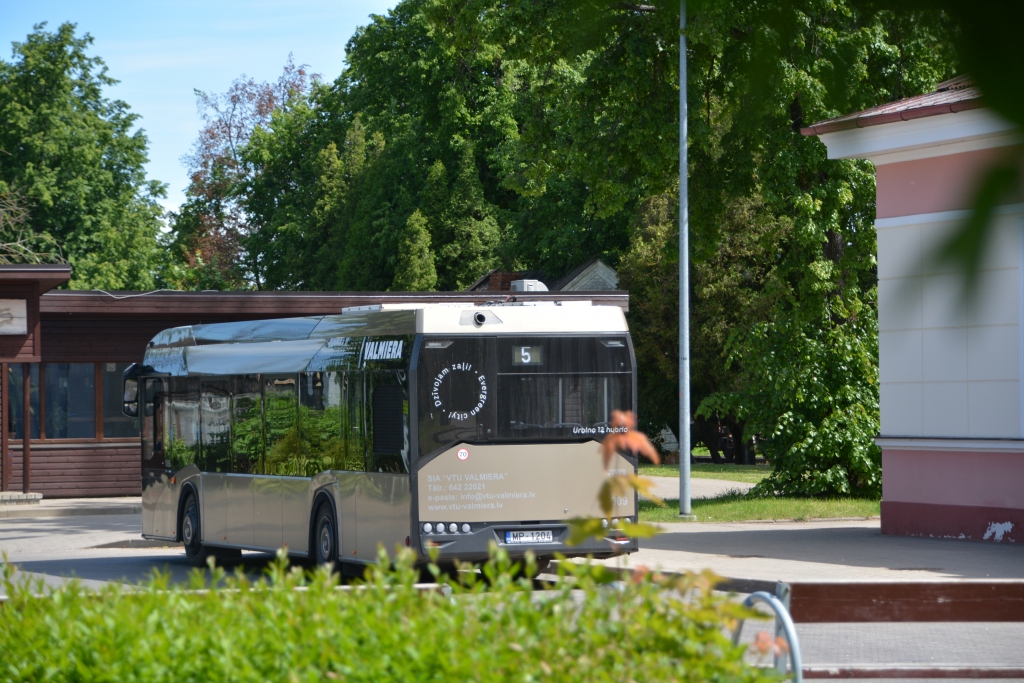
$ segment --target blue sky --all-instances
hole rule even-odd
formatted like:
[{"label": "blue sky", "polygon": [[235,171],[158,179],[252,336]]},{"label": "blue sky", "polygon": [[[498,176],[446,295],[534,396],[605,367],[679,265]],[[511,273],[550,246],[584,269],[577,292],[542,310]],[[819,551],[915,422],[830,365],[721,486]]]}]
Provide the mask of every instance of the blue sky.
[{"label": "blue sky", "polygon": [[331,81],[343,70],[346,43],[357,27],[367,23],[369,14],[384,14],[397,0],[309,0],[300,3],[277,0],[229,0],[125,1],[0,0],[0,55],[6,62],[11,60],[11,42],[23,40],[35,24],[46,21],[50,30],[67,20],[78,24],[78,35],[88,32],[95,38],[91,54],[104,58],[111,76],[121,82],[106,92],[108,97],[122,99],[142,117],[139,123],[149,137],[148,175],[169,185],[165,206],[174,210],[183,200],[188,177],[180,159],[190,148],[201,125],[196,110],[194,89],[222,93],[241,73],[262,81],[276,80],[291,52],[296,64],[305,64]]}]

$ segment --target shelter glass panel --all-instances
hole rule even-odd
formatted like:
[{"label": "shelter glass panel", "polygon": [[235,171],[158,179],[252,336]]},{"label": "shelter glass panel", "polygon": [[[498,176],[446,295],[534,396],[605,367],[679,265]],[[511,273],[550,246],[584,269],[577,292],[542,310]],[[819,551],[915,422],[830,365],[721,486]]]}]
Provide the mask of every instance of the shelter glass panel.
[{"label": "shelter glass panel", "polygon": [[138,437],[140,433],[140,419],[127,416],[123,414],[123,373],[130,363],[102,363],[103,438],[123,438]]},{"label": "shelter glass panel", "polygon": [[[10,399],[9,404],[9,426],[11,437],[17,439],[24,439],[23,404],[23,363],[12,363],[9,367],[8,387]],[[30,364],[30,438],[38,439],[40,435],[39,384],[39,364]]]},{"label": "shelter glass panel", "polygon": [[232,462],[232,472],[250,474],[262,472],[263,448],[263,403],[259,378],[255,376],[237,376],[232,378],[232,422],[231,426],[233,455]]},{"label": "shelter glass panel", "polygon": [[231,455],[230,406],[228,380],[203,380],[200,386],[201,393],[202,441],[203,471],[209,472],[226,473],[231,471]]},{"label": "shelter glass panel", "polygon": [[91,363],[49,363],[44,366],[45,426],[45,434],[48,439],[91,438],[96,438],[95,396],[95,366]]},{"label": "shelter glass panel", "polygon": [[199,456],[200,432],[201,434],[199,380],[195,378],[181,377],[167,379],[168,393],[164,404],[165,408],[163,421],[165,458],[170,469],[178,470],[191,464],[200,465]]},{"label": "shelter glass panel", "polygon": [[263,377],[264,400],[265,436],[266,441],[265,474],[305,476],[305,466],[297,422],[297,375]]}]

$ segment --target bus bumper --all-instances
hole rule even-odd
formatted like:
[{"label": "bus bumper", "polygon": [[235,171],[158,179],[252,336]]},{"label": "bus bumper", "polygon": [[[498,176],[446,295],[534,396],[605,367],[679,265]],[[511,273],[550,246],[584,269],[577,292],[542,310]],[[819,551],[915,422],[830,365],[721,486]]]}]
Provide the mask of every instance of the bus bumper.
[{"label": "bus bumper", "polygon": [[[426,533],[420,528],[420,552],[425,559],[432,551],[437,553],[437,560],[441,562],[461,561],[474,562],[488,559],[492,545],[505,550],[514,560],[524,557],[527,551],[532,551],[536,557],[553,557],[556,553],[569,557],[608,557],[636,552],[639,548],[637,539],[611,537],[599,539],[590,539],[576,545],[568,545],[570,527],[564,523],[525,525],[502,523],[474,524],[469,532],[459,532]],[[510,539],[506,532],[520,532],[525,531],[552,531],[552,542],[520,543],[506,542]]]}]

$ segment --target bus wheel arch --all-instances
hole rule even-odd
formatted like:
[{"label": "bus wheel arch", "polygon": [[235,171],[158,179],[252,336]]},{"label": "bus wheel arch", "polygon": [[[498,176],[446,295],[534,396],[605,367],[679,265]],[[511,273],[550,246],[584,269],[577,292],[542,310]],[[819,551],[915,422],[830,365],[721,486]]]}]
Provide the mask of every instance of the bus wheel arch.
[{"label": "bus wheel arch", "polygon": [[183,485],[179,497],[177,508],[175,534],[175,541],[183,542],[183,524],[185,512],[186,501],[191,494],[198,504],[199,498],[197,491],[192,483],[188,482]]},{"label": "bus wheel arch", "polygon": [[182,540],[187,558],[192,565],[199,567],[205,565],[210,554],[209,550],[202,542],[200,501],[192,489],[184,497],[182,520]]},{"label": "bus wheel arch", "polygon": [[[314,496],[310,521],[309,557],[315,565],[332,565],[340,560],[340,531],[336,504],[333,497],[326,490],[322,489]],[[327,538],[321,538],[326,531]]]}]

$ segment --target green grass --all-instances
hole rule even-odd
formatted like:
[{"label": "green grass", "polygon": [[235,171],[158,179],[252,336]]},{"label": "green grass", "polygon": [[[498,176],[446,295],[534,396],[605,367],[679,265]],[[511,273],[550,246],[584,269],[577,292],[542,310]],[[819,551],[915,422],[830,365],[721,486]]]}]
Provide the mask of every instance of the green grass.
[{"label": "green grass", "polygon": [[[731,494],[711,499],[696,499],[692,501],[692,511],[697,517],[697,522],[722,522],[768,520],[799,520],[856,517],[863,518],[880,515],[880,505],[878,500],[857,499],[767,498],[754,498]],[[640,500],[640,520],[648,522],[678,522],[678,500],[665,500],[666,507],[660,508],[650,501]]]},{"label": "green grass", "polygon": [[[769,465],[702,464],[691,465],[691,478],[710,478],[750,483],[757,483],[769,475],[772,469]],[[679,465],[655,465],[641,464],[639,468],[640,476],[663,476],[679,478]]]}]

